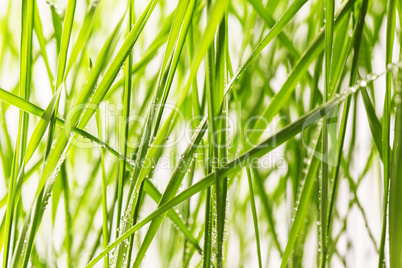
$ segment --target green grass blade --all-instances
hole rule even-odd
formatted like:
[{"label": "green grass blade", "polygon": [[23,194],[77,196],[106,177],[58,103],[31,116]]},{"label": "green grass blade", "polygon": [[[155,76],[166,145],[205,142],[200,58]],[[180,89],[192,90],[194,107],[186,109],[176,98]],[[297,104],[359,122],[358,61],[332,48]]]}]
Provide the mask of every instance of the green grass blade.
[{"label": "green grass blade", "polygon": [[374,1],[238,0],[133,1],[73,0],[50,2],[4,0],[0,5],[0,167],[0,244],[2,267],[115,267],[122,268],[155,265],[165,267],[250,267],[315,267],[375,263],[381,266],[400,266],[402,243],[399,171],[401,134],[400,90],[402,62],[396,60],[395,49],[400,49],[401,2],[394,0]]},{"label": "green grass blade", "polygon": [[154,0],[150,1],[148,5],[128,35],[125,40],[106,72],[99,84],[99,85],[92,98],[88,105],[92,109],[87,109],[82,116],[81,120],[78,125],[80,127],[85,126],[105,96],[107,92],[110,88],[120,69],[133,47],[142,31],[145,25],[156,5],[158,1]]},{"label": "green grass blade", "polygon": [[[328,209],[329,199],[329,185],[328,156],[329,152],[327,118],[323,116],[322,129],[322,144],[321,148],[322,152],[321,165],[320,198],[321,203],[320,204],[320,235],[321,259],[321,267],[325,267],[326,263],[325,253],[327,250],[327,239],[328,241],[327,226]],[[325,32],[324,71],[324,83],[323,102],[327,102],[329,93],[331,92],[330,85],[333,40],[334,20],[334,0],[325,0]]]},{"label": "green grass blade", "polygon": [[[345,138],[346,129],[348,120],[350,105],[351,97],[348,97],[345,102],[342,116],[340,128],[338,136],[338,140],[336,156],[336,163],[335,169],[333,175],[333,182],[332,184],[330,202],[328,212],[328,219],[326,227],[326,232],[330,232],[332,224],[333,218],[333,212],[336,200],[335,199],[337,195],[339,181],[339,177],[340,167],[344,144]],[[356,30],[354,34],[354,42],[353,40],[354,52],[352,66],[350,73],[349,82],[350,87],[355,83],[357,75],[358,69],[358,63],[359,55],[361,44],[363,31],[365,23],[365,18],[367,10],[368,5],[368,1],[366,0],[362,4],[362,8],[361,8],[358,21],[356,26]],[[327,249],[324,249],[323,254],[323,258],[326,259]],[[371,79],[377,77],[367,77]]]},{"label": "green grass blade", "polygon": [[276,230],[275,226],[275,222],[272,209],[271,203],[269,202],[267,194],[264,189],[264,185],[262,183],[261,179],[258,175],[257,171],[254,169],[252,169],[252,173],[255,178],[256,189],[258,189],[258,190],[262,205],[267,215],[269,227],[272,234],[275,246],[282,257],[283,251],[280,244]]},{"label": "green grass blade", "polygon": [[[133,52],[130,52],[126,60],[124,70],[124,79],[125,79],[123,95],[123,120],[121,128],[122,128],[122,135],[120,145],[120,150],[123,154],[123,158],[120,162],[119,178],[116,182],[116,186],[118,190],[117,207],[116,228],[120,230],[120,222],[122,210],[123,196],[123,190],[124,184],[123,184],[126,167],[127,149],[128,134],[129,132],[128,118],[130,113],[130,109],[132,86],[132,76],[131,76],[133,60]],[[130,32],[134,23],[134,2],[129,0],[129,11],[127,23],[128,27],[127,28],[128,33]],[[116,235],[117,237],[120,231],[116,231]],[[121,261],[122,256],[119,256]]]},{"label": "green grass blade", "polygon": [[[275,26],[279,21],[275,23],[275,21],[269,9],[265,8],[260,0],[248,0],[253,6],[258,14],[261,16],[270,28],[274,28]],[[281,41],[283,45],[287,48],[290,54],[296,59],[298,59],[300,55],[288,37],[284,32],[280,32],[278,35],[279,40]],[[296,0],[295,3],[293,4],[296,4]],[[306,2],[308,1],[303,1]]]},{"label": "green grass blade", "polygon": [[259,268],[262,268],[261,247],[260,249],[260,237],[258,225],[258,220],[255,202],[254,196],[253,183],[250,168],[246,168],[249,188],[250,202],[253,218],[256,242],[257,252],[258,261],[259,265]]},{"label": "green grass blade", "polygon": [[[214,7],[212,12],[210,21],[208,24],[201,42],[197,51],[196,56],[194,61],[186,84],[182,90],[180,90],[181,94],[181,99],[174,105],[178,108],[181,108],[187,96],[188,92],[197,73],[198,68],[209,46],[213,40],[215,32],[215,30],[223,16],[225,7],[227,3],[223,3],[227,1],[219,1]],[[145,158],[146,159],[150,159],[151,162],[160,155],[163,148],[163,145],[166,141],[165,137],[170,133],[174,124],[177,120],[178,114],[177,109],[173,109],[169,116],[166,120],[166,123],[162,126],[157,135]],[[137,192],[140,184],[146,175],[150,171],[151,167],[143,167],[139,175],[138,181],[134,190],[134,192]]]},{"label": "green grass blade", "polygon": [[[68,3],[62,32],[60,50],[57,67],[56,86],[57,89],[56,96],[49,105],[49,109],[43,114],[45,115],[44,120],[39,122],[38,125],[33,134],[38,135],[34,137],[28,156],[27,161],[31,157],[33,152],[37,146],[47,127],[50,122],[47,145],[45,152],[45,160],[46,160],[52,145],[55,125],[60,96],[60,87],[64,79],[65,68],[67,55],[75,12],[76,0],[69,0]],[[41,206],[43,206],[42,202],[46,205],[50,195],[46,195],[42,198],[38,198],[36,201],[36,205],[33,209],[33,219],[25,248],[23,267],[27,266],[35,238],[43,213]],[[69,200],[69,195],[67,177],[65,170],[65,166],[58,167],[62,170],[61,175],[65,201],[66,226],[67,232],[66,236],[67,246],[67,266],[71,268],[71,236],[70,231],[71,223],[68,200]],[[21,236],[19,241],[25,241],[25,236]],[[41,188],[39,192],[39,197],[44,192]],[[52,190],[52,183],[48,189]]]},{"label": "green grass blade", "polygon": [[64,205],[66,228],[65,243],[67,244],[65,245],[67,256],[67,267],[70,268],[72,267],[72,246],[73,242],[71,217],[70,208],[70,191],[68,183],[68,178],[66,169],[66,165],[65,163],[61,166],[60,171],[60,175],[62,183],[64,198]]},{"label": "green grass blade", "polygon": [[[189,230],[178,214],[173,210],[168,210],[167,215],[186,237],[188,240],[194,247],[197,251],[201,253],[203,251],[202,250],[196,238],[192,235],[191,230]],[[161,199],[162,195],[154,185],[148,180],[144,180],[144,189],[149,196],[156,202],[159,204]]]},{"label": "green grass blade", "polygon": [[72,49],[71,53],[69,57],[67,66],[66,70],[66,74],[68,74],[72,66],[76,61],[83,48],[90,36],[93,26],[96,13],[99,4],[98,1],[93,1],[93,2],[85,16],[81,29],[78,35],[77,40]]},{"label": "green grass blade", "polygon": [[60,87],[55,94],[46,109],[43,113],[38,123],[33,132],[30,140],[29,141],[25,157],[25,166],[31,158],[33,154],[37,148],[41,140],[44,135],[48,125],[55,110],[56,106],[56,104],[59,100],[62,88]]},{"label": "green grass blade", "polygon": [[56,80],[56,89],[58,89],[64,79],[65,69],[67,62],[67,54],[70,42],[70,38],[72,30],[74,19],[75,9],[77,0],[68,0],[67,8],[64,20],[62,34],[61,39],[60,52],[58,60]]},{"label": "green grass blade", "polygon": [[[22,110],[23,111],[36,116],[42,118],[45,112],[43,109],[7,91],[1,88],[0,89],[0,100],[8,103]],[[91,140],[96,143],[101,147],[104,147],[115,156],[118,158],[122,158],[122,155],[114,149],[110,145],[89,133],[83,130],[76,127],[71,128],[72,132],[85,138]],[[71,127],[67,124],[65,120],[56,117],[56,124],[62,128]]]},{"label": "green grass blade", "polygon": [[381,124],[376,115],[375,112],[374,108],[367,91],[366,89],[362,89],[361,92],[366,111],[366,112],[368,119],[373,138],[377,149],[380,155],[381,160],[382,158],[382,135],[381,128],[382,130]]},{"label": "green grass blade", "polygon": [[[119,176],[117,181],[116,179],[117,197],[117,205],[116,228],[116,237],[119,236],[120,231],[122,226],[121,222],[121,218],[123,207],[123,191],[124,183],[126,172],[127,146],[128,137],[129,131],[129,124],[128,120],[130,113],[130,109],[132,86],[132,78],[133,52],[131,51],[126,60],[124,68],[125,81],[124,85],[123,96],[123,120],[121,128],[122,130],[122,136],[120,139],[120,150],[123,154],[123,158],[120,162]],[[135,21],[134,14],[134,1],[129,1],[128,6],[129,12],[127,22],[127,33],[130,32]],[[126,255],[127,248],[125,246],[123,249],[118,251],[113,264],[113,266],[115,262],[116,267],[123,267],[123,254]],[[128,250],[129,254],[126,262],[129,264],[131,263],[131,246],[135,237],[132,237],[130,243]]]},{"label": "green grass blade", "polygon": [[[253,186],[251,168],[247,167],[246,169],[248,181],[249,188],[250,204],[252,212],[256,244],[259,267],[262,268],[262,262],[260,240],[257,212],[255,202]],[[254,181],[258,181],[256,187],[263,193],[262,202],[268,213],[268,220],[271,228],[273,232],[275,241],[278,246],[278,250],[282,253],[280,247],[276,234],[270,211],[263,187],[263,186],[260,182],[259,177]],[[240,135],[243,142],[244,142],[244,131],[241,120],[239,120],[239,125]],[[242,102],[239,102],[237,94],[237,90],[233,90],[233,94],[235,102],[240,106]],[[237,109],[238,113],[238,118],[241,119],[241,114],[240,109]],[[253,168],[253,174],[255,175],[257,172]],[[233,75],[232,71],[230,75]]]},{"label": "green grass blade", "polygon": [[[107,175],[105,167],[105,159],[104,161],[105,155],[105,149],[101,147],[101,155],[102,177],[102,214],[103,218],[102,233],[103,246],[105,249],[109,242],[108,219],[107,196]],[[96,117],[97,125],[99,138],[103,140],[103,131],[101,115],[100,109],[97,110]],[[107,254],[104,259],[105,267],[106,268],[110,267],[109,266],[109,257]]]},{"label": "green grass blade", "polygon": [[38,4],[35,4],[34,23],[34,29],[40,46],[41,52],[41,54],[44,60],[49,79],[49,82],[52,89],[53,92],[54,90],[54,77],[50,66],[47,52],[46,47],[46,41],[43,33],[43,29],[39,12],[37,5]]},{"label": "green grass blade", "polygon": [[[303,184],[303,187],[298,205],[296,208],[296,212],[294,218],[292,226],[289,233],[289,238],[284,252],[282,258],[281,268],[287,267],[287,264],[295,243],[298,235],[306,217],[307,216],[315,177],[320,164],[319,158],[313,157],[313,153],[309,161],[309,166],[308,166],[305,180]],[[314,151],[320,151],[321,143],[318,142],[315,146]]]},{"label": "green grass blade", "polygon": [[296,0],[286,11],[276,23],[270,31],[258,45],[242,67],[240,68],[238,72],[234,77],[234,79],[239,76],[242,71],[250,65],[266,46],[277,36],[281,33],[283,29],[296,14],[303,6],[308,0]]},{"label": "green grass blade", "polygon": [[[88,80],[80,94],[77,98],[75,107],[84,108],[82,105],[86,102],[84,101],[89,98],[93,91],[96,82],[100,74],[104,67],[104,64],[108,58],[111,49],[114,47],[116,39],[118,35],[121,23],[120,21],[111,35],[106,42],[101,51],[98,57],[99,57],[94,67],[89,76]],[[45,184],[47,179],[51,174],[55,168],[64,150],[68,143],[70,137],[70,133],[78,120],[80,115],[76,110],[74,113],[69,113],[66,120],[67,124],[65,126],[64,133],[60,133],[58,140],[53,150],[50,152],[49,159],[44,169],[38,189],[43,188]]]},{"label": "green grass blade", "polygon": [[[382,124],[382,152],[384,172],[383,170],[384,177],[383,200],[383,209],[382,213],[383,215],[381,241],[380,246],[378,267],[383,267],[385,260],[384,250],[387,225],[387,215],[389,195],[389,182],[391,162],[389,145],[390,143],[390,122],[391,100],[391,79],[392,73],[386,73],[386,88],[384,102],[384,106]],[[386,46],[386,51],[385,64],[388,66],[392,61],[396,20],[396,0],[389,0],[387,10],[387,23]]]},{"label": "green grass blade", "polygon": [[[322,31],[315,39],[293,68],[292,72],[287,79],[279,91],[274,97],[263,113],[262,118],[255,123],[255,129],[263,129],[264,124],[266,118],[270,122],[275,115],[291,95],[297,83],[302,77],[313,60],[321,53],[324,48],[324,34]],[[353,6],[354,0],[351,0],[346,2],[338,13],[334,25],[334,30],[336,30],[343,20],[347,18],[350,11]],[[254,145],[258,140],[261,134],[260,132],[253,132],[248,138]],[[234,77],[228,86],[230,88],[233,80],[237,79],[243,69],[242,67],[239,72]],[[251,58],[246,62],[251,62]]]},{"label": "green grass blade", "polygon": [[[209,128],[208,129],[208,148],[207,152],[209,160],[207,163],[207,173],[214,172],[218,166],[218,152],[217,143],[218,137],[215,136],[218,126],[216,118],[219,113],[220,93],[220,88],[216,88],[215,84],[217,72],[215,64],[215,45],[211,45],[207,52],[205,63],[206,67],[205,68],[206,75],[205,76],[205,93],[207,101],[208,117]],[[217,255],[214,251],[214,246],[213,241],[217,241],[219,232],[218,227],[220,224],[217,219],[218,214],[220,214],[220,188],[218,176],[215,176],[215,188],[207,188],[207,202],[205,208],[204,246],[203,251],[204,253],[202,265],[204,267],[210,267],[216,265],[213,260],[213,254]],[[212,1],[206,1],[207,15],[208,20],[210,15]]]},{"label": "green grass blade", "polygon": [[62,21],[60,17],[59,12],[61,15],[61,11],[56,9],[55,5],[49,2],[50,7],[52,16],[52,20],[54,31],[54,35],[56,40],[57,50],[58,51],[60,51],[61,43],[63,25],[62,27]]},{"label": "green grass blade", "polygon": [[[402,174],[400,166],[402,159],[402,104],[401,100],[402,96],[402,70],[398,70],[398,77],[396,83],[396,102],[396,112],[394,134],[393,151],[391,163],[390,185],[389,204],[389,237],[390,259],[390,267],[400,267],[402,264],[402,231],[400,227],[402,223],[402,214],[400,209],[402,205],[400,194],[402,191]],[[400,50],[400,59],[402,59],[402,47]],[[402,15],[399,13],[400,21],[402,23]],[[400,40],[402,40],[402,35],[400,35]]]},{"label": "green grass blade", "polygon": [[[193,156],[199,145],[206,130],[207,124],[205,119],[199,127],[195,132],[191,141],[182,155],[181,159],[172,175],[172,177],[159,203],[159,207],[167,202],[175,196],[186,174],[189,167],[194,160]],[[160,226],[165,216],[165,214],[152,221],[150,226],[138,252],[134,263],[134,267],[139,267],[148,248]]]},{"label": "green grass blade", "polygon": [[[3,254],[3,266],[4,268],[8,267],[8,262],[10,254],[10,247],[15,205],[16,204],[14,198],[16,194],[17,180],[18,172],[23,164],[23,159],[26,148],[28,124],[28,115],[24,112],[20,110],[18,135],[16,145],[13,161],[10,182],[8,190],[8,198],[6,216],[5,230],[4,232],[5,238]],[[21,23],[22,27],[21,32],[20,55],[20,96],[24,99],[29,99],[31,88],[31,84],[32,74],[31,70],[32,56],[32,42],[34,19],[34,11],[35,1],[33,0],[22,1]],[[16,230],[13,231],[16,235]]]}]

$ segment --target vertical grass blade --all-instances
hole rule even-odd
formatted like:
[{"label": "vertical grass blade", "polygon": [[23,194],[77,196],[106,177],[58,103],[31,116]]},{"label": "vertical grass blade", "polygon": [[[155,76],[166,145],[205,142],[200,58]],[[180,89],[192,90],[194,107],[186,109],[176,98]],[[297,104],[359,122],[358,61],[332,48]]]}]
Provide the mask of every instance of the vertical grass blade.
[{"label": "vertical grass blade", "polygon": [[[383,267],[385,260],[384,250],[385,244],[387,225],[388,204],[389,198],[389,182],[391,162],[389,145],[390,143],[390,122],[391,100],[391,79],[392,73],[388,72],[386,75],[386,86],[383,111],[382,128],[382,150],[383,162],[384,172],[383,170],[384,177],[383,200],[383,208],[382,213],[383,215],[381,240],[379,254],[379,262],[378,266],[379,268]],[[387,8],[387,20],[386,43],[386,50],[385,63],[387,67],[392,62],[392,59],[394,43],[394,39],[396,19],[396,0],[389,0]]]},{"label": "vertical grass blade", "polygon": [[[10,182],[8,190],[8,196],[5,226],[4,232],[5,238],[3,256],[3,267],[7,268],[10,254],[13,220],[14,218],[15,202],[14,198],[16,193],[16,189],[17,177],[20,169],[23,164],[24,157],[26,149],[28,124],[28,114],[20,110],[19,119],[19,126],[15,152],[14,152]],[[32,41],[34,22],[34,16],[35,0],[22,0],[21,25],[20,61],[20,81],[19,85],[21,98],[28,100],[31,91],[32,67]],[[14,230],[14,236],[18,233]]]},{"label": "vertical grass blade", "polygon": [[[320,229],[320,243],[319,247],[321,248],[321,267],[325,267],[326,260],[324,251],[326,251],[328,238],[327,229],[328,206],[329,198],[329,185],[330,187],[328,169],[328,156],[329,152],[327,119],[324,115],[322,125],[322,149],[321,147],[322,154],[321,165],[320,200],[320,222],[321,220]],[[330,89],[331,66],[332,58],[333,35],[334,25],[334,0],[325,0],[325,30],[324,75],[324,83],[323,102],[327,102]]]},{"label": "vertical grass blade", "polygon": [[[107,196],[107,175],[105,167],[105,149],[101,147],[101,155],[102,177],[102,219],[103,217],[102,234],[103,248],[106,248],[109,242],[108,219]],[[103,140],[103,131],[101,113],[100,109],[97,110],[96,117],[97,125],[99,138]],[[107,268],[109,267],[109,257],[107,254],[104,259],[104,267]]]},{"label": "vertical grass blade", "polygon": [[[402,213],[400,208],[402,207],[402,200],[399,195],[402,191],[402,174],[400,166],[402,159],[402,104],[401,100],[402,96],[402,70],[400,69],[397,74],[396,88],[395,93],[396,112],[394,134],[393,151],[391,163],[390,185],[389,204],[389,237],[390,259],[390,267],[401,267],[402,263],[402,231],[400,227],[402,224]],[[402,47],[400,50],[400,60],[402,60]],[[402,22],[402,15],[399,13],[400,20],[398,21]],[[402,35],[400,35],[400,40],[402,40]]]}]

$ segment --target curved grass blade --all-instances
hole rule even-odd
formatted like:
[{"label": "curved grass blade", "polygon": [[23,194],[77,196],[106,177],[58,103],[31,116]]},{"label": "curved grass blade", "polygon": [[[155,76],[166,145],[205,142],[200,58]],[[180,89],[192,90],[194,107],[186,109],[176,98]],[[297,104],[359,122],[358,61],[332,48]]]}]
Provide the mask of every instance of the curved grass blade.
[{"label": "curved grass blade", "polygon": [[[157,130],[158,130],[164,107],[173,79],[181,53],[187,34],[195,8],[196,1],[192,1],[189,3],[181,1],[176,9],[175,15],[169,36],[167,47],[159,78],[157,94],[154,100],[155,108],[151,108],[146,130],[144,135],[146,140],[149,138],[154,141]],[[158,110],[155,123],[153,125],[153,134],[151,134],[152,122],[154,118],[154,111]],[[143,144],[146,146],[141,146],[141,152],[147,150],[149,145]],[[134,188],[134,184],[132,188],[130,185],[130,197]],[[141,161],[145,155],[141,155],[140,159],[136,161]],[[134,177],[138,177],[138,173],[134,173]],[[176,47],[174,47],[176,40],[177,39]]]},{"label": "curved grass blade", "polygon": [[[143,162],[150,145],[155,138],[159,126],[166,102],[178,64],[191,21],[196,5],[196,1],[180,1],[176,9],[168,40],[166,51],[159,74],[156,94],[149,111],[146,126],[141,140],[145,141],[140,144],[139,152],[136,161],[139,163]],[[141,200],[143,185],[143,181],[141,182],[138,194],[134,190],[140,181],[138,179],[134,180],[134,178],[138,178],[142,168],[138,165],[134,170],[132,183],[129,190],[128,197],[127,207],[132,209],[126,209],[126,215],[133,219],[133,224],[137,223],[137,218],[139,207],[139,200]],[[133,240],[133,236],[131,239],[129,251],[130,251],[129,260],[130,262]],[[126,230],[128,226],[127,225],[122,229]],[[134,192],[136,195],[132,198]],[[147,141],[151,139],[151,143]],[[136,209],[133,212],[132,208]],[[135,207],[132,205],[136,203]]]}]

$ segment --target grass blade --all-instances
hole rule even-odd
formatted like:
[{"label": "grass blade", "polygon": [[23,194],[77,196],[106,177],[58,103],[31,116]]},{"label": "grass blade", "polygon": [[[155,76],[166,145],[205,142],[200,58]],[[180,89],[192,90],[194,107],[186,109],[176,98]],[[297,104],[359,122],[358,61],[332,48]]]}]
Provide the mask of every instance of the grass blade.
[{"label": "grass blade", "polygon": [[[400,267],[402,264],[401,256],[402,252],[402,232],[400,227],[402,223],[402,214],[400,210],[402,203],[402,199],[398,196],[402,191],[402,173],[399,165],[402,160],[402,106],[401,102],[402,92],[402,71],[398,69],[398,77],[396,85],[396,116],[395,121],[393,151],[391,163],[390,185],[389,204],[389,237],[390,259],[390,267]],[[402,47],[400,53],[400,59],[402,59]],[[402,20],[402,15],[399,14],[401,22]],[[402,41],[402,34],[400,38]]]},{"label": "grass blade", "polygon": [[[389,182],[391,162],[389,145],[390,143],[390,121],[391,99],[391,79],[392,73],[386,73],[386,88],[384,102],[384,115],[382,121],[382,152],[384,171],[384,180],[383,209],[382,213],[383,215],[381,240],[380,247],[378,268],[383,267],[385,260],[384,250],[387,225],[387,217],[389,194]],[[393,52],[396,17],[396,1],[392,0],[389,0],[387,10],[387,24],[386,47],[386,52],[385,63],[388,67],[388,64],[392,63],[392,56]]]},{"label": "grass blade", "polygon": [[98,1],[93,1],[91,6],[90,7],[90,8],[86,14],[80,31],[78,35],[77,40],[72,49],[71,53],[69,57],[68,62],[66,69],[66,74],[68,74],[73,64],[74,64],[83,48],[90,36],[92,30],[95,17],[97,9],[99,4]]},{"label": "grass blade", "polygon": [[[105,159],[104,161],[105,155],[105,149],[101,147],[101,155],[102,177],[102,206],[103,220],[102,231],[103,247],[106,248],[109,242],[108,219],[107,196],[107,176],[105,166]],[[97,125],[99,138],[102,140],[103,138],[103,130],[100,109],[97,110],[96,117]],[[104,259],[105,267],[106,268],[110,267],[109,266],[109,257],[107,254]]]},{"label": "grass blade", "polygon": [[[320,229],[321,242],[319,246],[322,248],[321,253],[321,267],[325,267],[326,262],[325,253],[327,250],[327,242],[328,238],[327,229],[328,205],[329,199],[329,190],[330,182],[329,184],[328,157],[329,152],[328,137],[328,119],[324,115],[322,125],[322,147],[321,170],[320,193],[320,222],[321,220]],[[324,71],[324,83],[323,102],[327,102],[330,89],[331,66],[332,58],[333,35],[334,27],[334,0],[325,0],[325,32]]]},{"label": "grass blade", "polygon": [[[26,150],[28,123],[28,114],[20,110],[19,121],[19,128],[15,152],[13,158],[12,168],[8,196],[5,227],[4,232],[5,238],[3,256],[3,267],[8,268],[8,260],[10,255],[12,227],[15,207],[16,204],[14,198],[16,196],[17,178],[20,169],[23,165],[23,158]],[[34,12],[35,0],[27,0],[22,2],[21,23],[22,27],[21,31],[20,56],[20,96],[24,99],[29,99],[31,88],[31,84],[32,74],[31,70],[32,56],[32,41],[34,18]],[[16,234],[16,229],[13,233]]]},{"label": "grass blade", "polygon": [[[173,198],[176,194],[186,174],[189,167],[194,160],[193,156],[206,130],[207,124],[205,120],[200,123],[199,128],[195,132],[193,136],[191,141],[182,155],[181,159],[174,171],[171,179],[163,195],[162,196],[158,206],[160,207]],[[166,214],[162,214],[157,218],[153,220],[150,226],[142,243],[139,251],[137,254],[133,267],[139,267],[146,252]]]},{"label": "grass blade", "polygon": [[43,113],[29,141],[26,154],[25,157],[25,166],[31,158],[33,154],[37,148],[39,144],[39,143],[44,135],[48,125],[54,112],[55,112],[56,104],[58,102],[61,92],[62,87],[60,87],[55,94],[49,104],[45,111]]}]

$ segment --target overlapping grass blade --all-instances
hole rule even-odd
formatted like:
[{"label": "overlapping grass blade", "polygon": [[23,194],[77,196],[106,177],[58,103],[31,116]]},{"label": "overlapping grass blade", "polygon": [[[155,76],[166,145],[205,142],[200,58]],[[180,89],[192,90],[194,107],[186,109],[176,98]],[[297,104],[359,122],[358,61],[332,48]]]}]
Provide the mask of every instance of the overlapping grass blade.
[{"label": "overlapping grass blade", "polygon": [[[345,137],[346,129],[349,113],[351,99],[350,97],[346,99],[344,106],[339,133],[339,137],[337,147],[336,157],[335,168],[333,175],[333,181],[331,190],[331,194],[328,212],[328,218],[326,227],[326,232],[330,232],[332,223],[333,215],[333,210],[335,205],[339,181],[339,177],[340,167]],[[360,48],[365,21],[366,11],[367,13],[368,2],[367,0],[363,1],[356,27],[353,44],[354,52],[352,66],[350,73],[349,82],[349,86],[351,86],[355,83],[357,75],[358,69],[358,63]],[[324,249],[323,254],[323,258],[326,259],[327,249]]]},{"label": "overlapping grass blade", "polygon": [[[158,264],[165,267],[178,266],[247,266],[253,265],[290,267],[351,265],[354,261],[367,263],[379,257],[379,265],[400,266],[401,237],[400,188],[399,178],[401,113],[400,90],[402,62],[392,63],[393,52],[401,43],[396,15],[402,21],[400,1],[332,1],[192,0],[176,1],[172,7],[167,1],[149,0],[144,3],[133,1],[68,0],[63,3],[6,0],[0,6],[4,7],[0,20],[0,154],[2,170],[0,196],[0,248],[3,252],[2,264],[11,267],[96,266],[136,267]],[[386,74],[384,91],[374,81]],[[386,64],[386,69],[381,74],[378,59]],[[377,228],[375,222],[379,218],[383,228]],[[232,63],[239,68],[233,74]],[[378,96],[385,93],[384,103]],[[49,202],[52,210],[45,212]]]},{"label": "overlapping grass blade", "polygon": [[[28,124],[28,114],[20,110],[19,119],[19,128],[13,160],[9,187],[8,196],[5,226],[4,232],[5,238],[3,256],[3,266],[4,268],[8,267],[8,262],[10,254],[12,231],[12,227],[16,202],[14,198],[16,194],[17,185],[17,178],[20,169],[23,164],[24,157],[26,149]],[[32,39],[33,33],[35,0],[22,1],[21,23],[22,27],[21,31],[20,56],[20,80],[19,85],[21,98],[28,100],[31,92],[32,66]],[[15,229],[13,235],[17,234]]]}]

